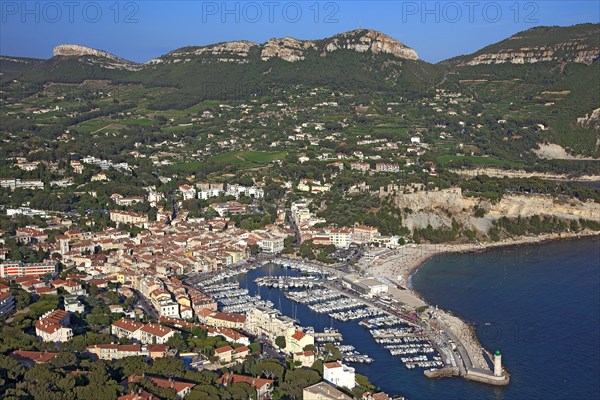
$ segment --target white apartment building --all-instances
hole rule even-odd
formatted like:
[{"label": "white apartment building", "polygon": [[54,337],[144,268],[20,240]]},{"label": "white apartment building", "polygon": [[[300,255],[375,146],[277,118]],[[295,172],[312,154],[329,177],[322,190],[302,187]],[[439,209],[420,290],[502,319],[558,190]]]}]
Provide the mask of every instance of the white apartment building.
[{"label": "white apartment building", "polygon": [[158,324],[150,323],[143,326],[140,330],[140,342],[146,344],[165,344],[171,337],[175,335],[176,331],[172,329],[165,326]]},{"label": "white apartment building", "polygon": [[163,300],[156,303],[154,301],[153,304],[157,310],[160,316],[180,318],[179,303],[172,300]]},{"label": "white apartment building", "polygon": [[339,229],[330,229],[327,233],[329,237],[331,243],[335,245],[338,248],[348,248],[352,241],[352,231],[347,228],[341,228]]},{"label": "white apartment building", "polygon": [[281,252],[284,248],[284,237],[269,237],[261,239],[257,244],[260,248],[261,252],[268,253],[272,254]]},{"label": "white apartment building", "polygon": [[345,387],[351,390],[356,385],[355,380],[355,369],[351,367],[345,365],[338,361],[323,364],[323,379],[339,387]]},{"label": "white apartment building", "polygon": [[42,315],[36,323],[36,335],[46,342],[65,342],[70,340],[74,337],[71,328],[69,327],[70,321],[69,313],[63,310],[53,310]]}]

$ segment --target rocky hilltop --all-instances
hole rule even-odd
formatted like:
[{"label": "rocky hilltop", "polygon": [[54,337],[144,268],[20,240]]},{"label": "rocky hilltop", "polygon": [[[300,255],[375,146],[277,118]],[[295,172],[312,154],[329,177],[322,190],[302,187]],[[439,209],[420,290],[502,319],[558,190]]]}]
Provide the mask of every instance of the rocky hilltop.
[{"label": "rocky hilltop", "polygon": [[600,57],[600,24],[582,24],[569,27],[537,27],[516,34],[502,41],[486,47],[470,55],[458,57],[444,62],[460,66],[470,66],[496,64],[530,64],[544,62],[591,64]]},{"label": "rocky hilltop", "polygon": [[372,30],[355,30],[320,40],[301,40],[290,37],[280,38],[273,38],[262,44],[245,41],[237,41],[220,43],[212,45],[199,47],[187,47],[173,51],[157,59],[151,60],[148,64],[189,62],[200,56],[209,56],[204,60],[214,60],[222,62],[247,63],[254,50],[264,62],[272,58],[279,58],[289,62],[297,62],[305,59],[309,51],[315,52],[324,57],[329,53],[343,49],[364,53],[369,51],[375,54],[386,53],[402,59],[419,60],[416,51],[396,40],[380,32]]},{"label": "rocky hilltop", "polygon": [[139,69],[137,64],[130,61],[126,60],[104,51],[91,48],[84,46],[73,44],[65,44],[54,47],[53,51],[54,57],[79,57],[92,56],[88,61],[93,64],[101,64],[102,67],[110,69],[120,69],[135,70]]}]

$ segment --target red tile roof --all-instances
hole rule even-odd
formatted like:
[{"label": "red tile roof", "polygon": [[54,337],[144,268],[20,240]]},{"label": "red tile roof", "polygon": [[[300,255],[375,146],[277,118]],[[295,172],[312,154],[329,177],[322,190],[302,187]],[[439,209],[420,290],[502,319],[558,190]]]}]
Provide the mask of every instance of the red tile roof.
[{"label": "red tile roof", "polygon": [[[169,388],[175,390],[177,394],[188,388],[190,389],[197,385],[196,384],[172,380],[173,379],[167,379],[155,377],[151,377],[145,376],[149,380],[155,385],[162,388]],[[128,377],[128,382],[132,383],[137,381],[145,377],[141,376],[135,374]]]},{"label": "red tile roof", "polygon": [[292,339],[293,338],[297,340],[300,340],[306,336],[307,335],[303,332],[301,331],[297,331],[292,335]]},{"label": "red tile roof", "polygon": [[232,373],[226,373],[220,378],[219,378],[218,382],[223,385],[226,385],[230,383],[247,383],[251,386],[256,389],[260,389],[266,385],[270,384],[272,385],[274,381],[269,379],[251,377],[249,376],[240,375]]},{"label": "red tile roof", "polygon": [[246,316],[239,314],[234,314],[222,312],[217,312],[213,317],[213,318],[236,323],[244,323],[246,320]]},{"label": "red tile roof", "polygon": [[144,324],[140,322],[124,318],[114,322],[113,323],[112,325],[130,332],[135,332],[140,329],[144,326]]},{"label": "red tile roof", "polygon": [[175,331],[172,329],[162,325],[151,323],[145,325],[140,329],[143,331],[158,337],[163,337]]},{"label": "red tile roof", "polygon": [[126,395],[121,396],[116,399],[118,400],[158,400],[158,398],[149,393],[142,390],[140,390],[140,391]]},{"label": "red tile roof", "polygon": [[242,346],[235,349],[234,348],[234,352],[239,354],[240,353],[248,351],[250,351],[250,348],[247,346]]},{"label": "red tile roof", "polygon": [[19,361],[21,360],[32,361],[38,364],[45,363],[56,357],[60,353],[52,352],[25,351],[17,350],[10,355]]},{"label": "red tile roof", "polygon": [[214,350],[215,354],[220,354],[233,351],[234,350],[230,345],[218,348],[217,348]]}]

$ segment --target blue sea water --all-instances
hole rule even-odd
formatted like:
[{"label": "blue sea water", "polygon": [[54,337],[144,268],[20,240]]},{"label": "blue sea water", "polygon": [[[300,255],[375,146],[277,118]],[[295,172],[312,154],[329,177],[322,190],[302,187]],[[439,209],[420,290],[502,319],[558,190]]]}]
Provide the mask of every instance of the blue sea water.
[{"label": "blue sea water", "polygon": [[359,373],[367,375],[373,383],[390,394],[404,395],[410,399],[509,400],[555,399],[559,400],[600,399],[600,242],[598,238],[552,242],[529,246],[490,250],[481,253],[445,254],[429,260],[412,278],[413,286],[430,304],[436,304],[475,324],[478,337],[487,350],[501,349],[503,361],[511,374],[511,384],[506,387],[494,387],[457,378],[433,380],[424,377],[421,370],[407,370],[399,360],[374,341],[368,331],[355,322],[338,322],[325,315],[314,313],[308,307],[291,302],[277,289],[259,288],[252,282],[256,277],[266,275],[298,274],[276,267],[264,267],[237,278],[242,286],[270,300],[286,315],[297,318],[303,326],[312,326],[319,331],[328,326],[337,327],[344,336],[344,343],[354,345],[359,351],[375,358],[375,362],[368,365],[353,365]]}]

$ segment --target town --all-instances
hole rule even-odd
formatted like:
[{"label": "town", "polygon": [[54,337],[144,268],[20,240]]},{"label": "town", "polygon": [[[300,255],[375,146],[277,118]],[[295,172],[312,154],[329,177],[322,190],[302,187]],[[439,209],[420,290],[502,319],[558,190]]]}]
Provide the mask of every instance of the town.
[{"label": "town", "polygon": [[[448,383],[495,390],[517,382],[519,360],[487,337],[480,343],[476,323],[456,315],[420,294],[411,284],[421,267],[434,259],[508,248],[515,261],[522,254],[510,247],[560,239],[596,238],[600,233],[599,104],[591,78],[598,67],[598,24],[530,29],[478,52],[433,64],[420,60],[413,49],[378,31],[360,29],[317,40],[271,39],[263,44],[239,41],[181,48],[144,63],[131,62],[105,52],[77,45],[58,45],[48,61],[0,55],[0,398],[25,399],[172,400],[406,400]],[[439,282],[460,273],[456,264]]]}]

